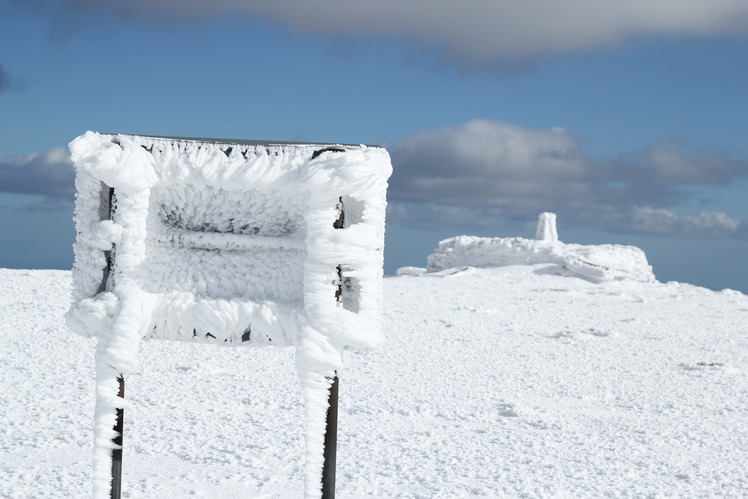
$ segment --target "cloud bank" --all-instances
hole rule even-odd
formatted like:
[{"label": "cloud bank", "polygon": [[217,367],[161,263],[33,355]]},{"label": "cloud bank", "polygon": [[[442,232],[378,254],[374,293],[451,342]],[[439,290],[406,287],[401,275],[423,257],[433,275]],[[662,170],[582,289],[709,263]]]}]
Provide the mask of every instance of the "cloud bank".
[{"label": "cloud bank", "polygon": [[615,46],[637,37],[656,36],[716,36],[748,33],[748,4],[743,0],[631,0],[625,1],[577,0],[419,0],[381,0],[377,2],[353,2],[346,0],[276,0],[271,2],[258,0],[122,0],[64,0],[69,10],[76,12],[107,10],[127,19],[157,19],[203,21],[247,15],[288,26],[299,33],[326,36],[383,37],[409,40],[418,44],[440,49],[453,59],[470,63],[493,61],[528,61],[543,57]]},{"label": "cloud bank", "polygon": [[[456,231],[480,228],[516,227],[534,223],[540,211],[557,212],[564,224],[627,233],[723,239],[748,239],[748,224],[720,211],[705,211],[689,215],[678,213],[678,205],[694,196],[692,186],[725,186],[738,179],[748,177],[748,160],[732,158],[724,153],[694,149],[681,139],[667,137],[638,151],[605,160],[593,160],[585,154],[583,140],[564,128],[534,130],[507,123],[474,119],[461,125],[421,132],[406,138],[389,148],[394,167],[388,194],[388,220],[402,225],[435,228],[451,227]],[[59,147],[47,151],[20,157],[9,156],[0,161],[0,192],[46,195],[51,199],[70,199],[75,196],[74,171],[67,149]]]},{"label": "cloud bank", "polygon": [[685,140],[665,138],[644,149],[610,160],[593,160],[584,153],[582,140],[565,129],[533,130],[506,123],[476,120],[461,125],[423,132],[404,139],[390,149],[395,170],[389,192],[391,221],[432,227],[438,225],[497,226],[508,221],[518,224],[534,220],[539,212],[555,211],[568,223],[621,232],[698,237],[745,238],[748,234],[745,224],[722,213],[705,211],[697,215],[678,215],[672,208],[694,196],[683,187],[698,185],[726,185],[735,179],[748,177],[748,160],[734,160],[725,154],[689,149]]},{"label": "cloud bank", "polygon": [[63,147],[58,147],[50,150],[25,156],[7,156],[0,161],[0,192],[26,194],[36,194],[56,197],[73,198],[75,194],[74,175],[74,169],[68,151]]}]

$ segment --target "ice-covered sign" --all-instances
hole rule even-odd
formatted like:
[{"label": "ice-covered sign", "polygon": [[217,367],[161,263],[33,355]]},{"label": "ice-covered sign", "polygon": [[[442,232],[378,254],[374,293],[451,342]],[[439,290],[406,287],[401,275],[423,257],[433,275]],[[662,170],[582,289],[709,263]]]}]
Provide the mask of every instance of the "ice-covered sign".
[{"label": "ice-covered sign", "polygon": [[[66,319],[71,330],[85,336],[98,336],[97,363],[97,450],[102,464],[111,448],[113,412],[108,409],[122,406],[117,394],[117,377],[134,369],[140,339],[159,338],[248,346],[272,345],[297,347],[297,365],[308,402],[330,386],[325,382],[341,365],[341,352],[347,348],[369,348],[378,343],[386,188],[391,169],[388,153],[381,147],[319,144],[270,143],[87,133],[69,144],[76,169],[76,230],[73,303]],[[307,439],[313,451],[323,421],[310,415],[307,409]],[[109,470],[98,465],[95,478],[108,487]],[[314,468],[317,459],[312,451],[307,458]]]}]

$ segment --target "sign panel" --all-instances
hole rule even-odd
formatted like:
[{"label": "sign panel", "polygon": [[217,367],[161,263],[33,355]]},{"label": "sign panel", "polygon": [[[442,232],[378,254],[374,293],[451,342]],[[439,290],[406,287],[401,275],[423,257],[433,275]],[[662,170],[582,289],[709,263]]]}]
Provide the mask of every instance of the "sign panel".
[{"label": "sign panel", "polygon": [[[311,323],[342,346],[367,347],[377,342],[380,299],[386,180],[392,170],[385,150],[377,147],[300,144],[260,144],[88,133],[70,144],[77,170],[77,229],[74,303],[67,320],[72,330],[83,335],[105,335],[109,319],[127,312],[125,302],[137,302],[138,337],[249,344],[299,345],[299,327]],[[340,308],[335,298],[336,282],[342,278],[347,290]],[[343,229],[333,228],[343,209]]]}]

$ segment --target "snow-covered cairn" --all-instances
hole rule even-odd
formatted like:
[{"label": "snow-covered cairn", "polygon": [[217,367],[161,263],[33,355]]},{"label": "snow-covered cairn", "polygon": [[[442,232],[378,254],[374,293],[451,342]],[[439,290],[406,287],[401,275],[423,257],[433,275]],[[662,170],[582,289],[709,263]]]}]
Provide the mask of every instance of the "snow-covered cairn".
[{"label": "snow-covered cairn", "polygon": [[451,268],[464,266],[481,267],[496,267],[512,265],[556,264],[560,271],[595,282],[618,280],[654,281],[655,277],[644,253],[641,249],[633,246],[604,244],[595,245],[566,244],[559,241],[556,226],[556,215],[552,213],[541,213],[539,217],[535,240],[516,237],[510,238],[490,238],[471,236],[458,236],[440,241],[439,246],[428,257],[428,272],[435,272]]},{"label": "snow-covered cairn", "polygon": [[306,405],[307,472],[306,495],[319,495],[322,452],[330,380],[341,367],[341,353],[346,348],[369,349],[380,340],[380,311],[386,187],[391,168],[388,152],[380,147],[167,138],[87,132],[69,144],[76,170],[76,228],[73,302],[66,319],[71,330],[84,336],[98,336],[94,477],[96,497],[109,494],[116,411],[125,404],[118,394],[118,378],[134,369],[141,338],[157,338],[247,346],[296,346],[296,361]]}]

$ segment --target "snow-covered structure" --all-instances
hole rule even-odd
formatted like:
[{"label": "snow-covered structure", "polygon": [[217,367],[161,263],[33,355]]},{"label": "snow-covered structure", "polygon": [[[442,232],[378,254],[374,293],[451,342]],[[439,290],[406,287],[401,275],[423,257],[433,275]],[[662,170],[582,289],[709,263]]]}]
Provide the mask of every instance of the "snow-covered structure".
[{"label": "snow-covered structure", "polygon": [[547,241],[551,242],[558,241],[558,235],[556,225],[556,214],[549,212],[542,212],[539,216],[535,239],[541,241]]},{"label": "snow-covered structure", "polygon": [[329,380],[342,365],[341,353],[347,348],[368,349],[380,340],[381,287],[386,187],[391,168],[388,153],[380,147],[319,144],[269,143],[86,133],[69,144],[76,170],[76,228],[73,304],[66,317],[69,328],[78,334],[98,337],[95,457],[95,494],[108,494],[115,409],[123,407],[116,380],[134,369],[140,339],[157,338],[247,346],[296,346],[297,365],[307,405],[307,495],[318,495]]},{"label": "snow-covered structure", "polygon": [[566,244],[559,241],[555,223],[556,215],[551,213],[542,213],[539,218],[537,233],[534,240],[516,237],[512,238],[490,238],[471,236],[458,236],[440,241],[439,246],[428,256],[427,265],[428,272],[436,272],[449,268],[465,266],[480,267],[495,267],[511,265],[556,264],[563,271],[594,282],[617,280],[654,281],[655,277],[643,251],[637,247],[625,245],[592,245]]}]

